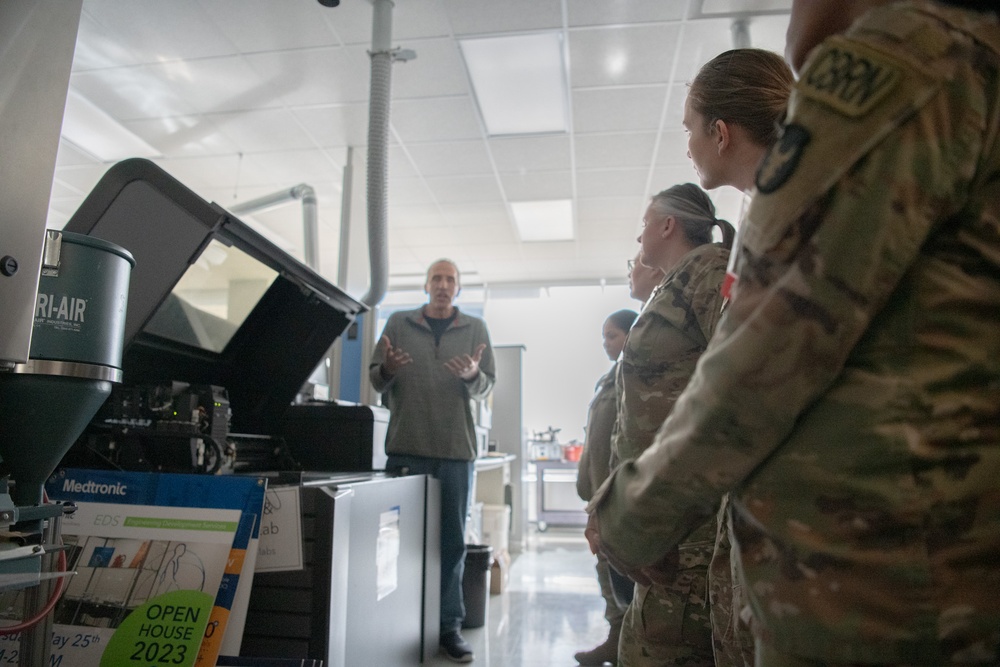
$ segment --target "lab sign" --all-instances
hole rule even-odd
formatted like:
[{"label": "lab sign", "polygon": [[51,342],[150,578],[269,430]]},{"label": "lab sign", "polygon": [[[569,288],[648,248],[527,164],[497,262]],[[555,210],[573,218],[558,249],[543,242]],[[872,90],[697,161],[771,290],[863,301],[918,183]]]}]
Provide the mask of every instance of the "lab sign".
[{"label": "lab sign", "polygon": [[290,486],[269,486],[265,495],[263,514],[260,526],[257,558],[254,572],[273,572],[299,570],[303,569],[302,537],[300,503],[300,487],[296,485]]}]

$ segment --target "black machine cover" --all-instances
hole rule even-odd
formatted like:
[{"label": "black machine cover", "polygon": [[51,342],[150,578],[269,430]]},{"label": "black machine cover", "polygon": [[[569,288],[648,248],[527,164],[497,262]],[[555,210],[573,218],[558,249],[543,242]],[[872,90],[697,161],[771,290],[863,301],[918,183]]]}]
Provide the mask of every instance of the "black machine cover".
[{"label": "black machine cover", "polygon": [[[123,161],[111,167],[67,224],[64,229],[110,241],[130,251],[137,261],[130,282],[124,340],[123,371],[126,384],[156,384],[176,381],[226,387],[232,409],[232,432],[278,435],[283,414],[337,337],[367,308],[216,204],[207,202],[150,161],[136,158]],[[191,265],[195,263],[213,240],[237,249],[276,272],[277,277],[219,352],[152,333],[148,325],[159,309],[177,305],[168,302],[173,289]]]}]

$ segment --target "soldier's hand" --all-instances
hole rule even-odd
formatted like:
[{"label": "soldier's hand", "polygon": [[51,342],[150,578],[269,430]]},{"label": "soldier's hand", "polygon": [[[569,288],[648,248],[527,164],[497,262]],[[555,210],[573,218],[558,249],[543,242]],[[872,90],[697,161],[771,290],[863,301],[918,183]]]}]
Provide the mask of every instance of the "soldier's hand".
[{"label": "soldier's hand", "polygon": [[393,347],[389,338],[383,335],[379,343],[385,347],[384,359],[381,366],[383,375],[389,377],[395,375],[400,368],[412,362],[412,357],[402,349],[397,347]]},{"label": "soldier's hand", "polygon": [[602,554],[609,563],[619,572],[627,576],[633,581],[641,585],[649,586],[655,583],[664,585],[669,584],[676,578],[679,562],[679,555],[676,548],[667,553],[660,561],[649,566],[638,568],[625,564],[603,544],[600,538],[600,526],[596,511],[589,515],[588,520],[584,533],[593,554]]},{"label": "soldier's hand", "polygon": [[477,347],[472,355],[459,355],[445,362],[445,367],[454,375],[466,381],[474,380],[479,372],[479,364],[486,346],[483,342],[477,346]]},{"label": "soldier's hand", "polygon": [[587,527],[583,529],[583,535],[587,538],[587,542],[590,546],[590,552],[594,554],[600,553],[614,568],[623,574],[627,575],[633,581],[638,581],[632,575],[633,569],[621,562],[601,541],[601,526],[597,519],[597,511],[590,514],[587,518]]}]

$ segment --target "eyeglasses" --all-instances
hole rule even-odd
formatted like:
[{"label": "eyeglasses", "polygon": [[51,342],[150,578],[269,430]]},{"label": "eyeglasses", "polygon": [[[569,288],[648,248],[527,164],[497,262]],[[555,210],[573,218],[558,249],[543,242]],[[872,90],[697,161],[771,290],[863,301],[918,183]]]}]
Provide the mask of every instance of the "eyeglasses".
[{"label": "eyeglasses", "polygon": [[627,265],[628,273],[632,273],[633,270],[635,265],[635,261],[634,259],[630,259],[628,260],[627,261]]}]

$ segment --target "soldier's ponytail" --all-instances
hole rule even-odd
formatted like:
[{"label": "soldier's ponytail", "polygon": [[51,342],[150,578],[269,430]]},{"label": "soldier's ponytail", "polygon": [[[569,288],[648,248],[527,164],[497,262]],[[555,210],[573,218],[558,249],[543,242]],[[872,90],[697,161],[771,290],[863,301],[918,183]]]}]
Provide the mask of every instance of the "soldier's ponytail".
[{"label": "soldier's ponytail", "polygon": [[680,223],[687,241],[695,247],[712,242],[712,227],[719,227],[722,237],[722,246],[731,250],[735,235],[735,228],[727,221],[716,217],[714,204],[705,192],[692,182],[676,185],[653,196],[650,206],[660,215],[670,215],[676,218]]}]

